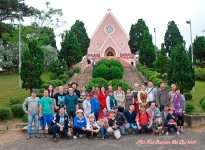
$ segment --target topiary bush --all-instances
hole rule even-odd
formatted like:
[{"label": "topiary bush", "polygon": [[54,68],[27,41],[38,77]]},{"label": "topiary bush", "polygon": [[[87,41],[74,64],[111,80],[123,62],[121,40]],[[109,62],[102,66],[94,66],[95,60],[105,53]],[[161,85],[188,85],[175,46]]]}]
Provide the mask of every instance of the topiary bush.
[{"label": "topiary bush", "polygon": [[108,67],[111,68],[113,66],[115,66],[118,67],[123,73],[124,69],[124,68],[122,64],[118,61],[114,59],[110,59],[108,62]]},{"label": "topiary bush", "polygon": [[37,95],[37,97],[41,98],[42,96],[43,98],[43,92],[45,91],[40,92],[42,93],[38,92]]},{"label": "topiary bush", "polygon": [[121,79],[123,76],[123,74],[119,67],[113,66],[112,66],[109,71],[110,72],[109,75],[109,80],[116,79]]},{"label": "topiary bush", "polygon": [[15,97],[10,97],[9,100],[10,106],[17,104],[22,104],[26,98],[27,97],[19,96],[13,96]]},{"label": "topiary bush", "polygon": [[77,67],[73,68],[73,70],[74,73],[79,73],[81,69],[79,68],[81,67]]},{"label": "topiary bush", "polygon": [[64,79],[68,80],[70,78],[68,74],[63,74],[59,76],[59,78],[60,80]]},{"label": "topiary bush", "polygon": [[86,87],[88,87],[87,90],[88,91],[89,91],[89,87],[95,86],[93,87],[100,86],[105,86],[106,89],[108,86],[108,81],[102,78],[95,78],[89,82]]},{"label": "topiary bush", "polygon": [[201,105],[202,108],[205,112],[205,101],[203,101]]},{"label": "topiary bush", "polygon": [[104,58],[98,62],[96,66],[96,68],[101,65],[109,66],[107,65],[109,65],[109,61],[106,59]]},{"label": "topiary bush", "polygon": [[48,84],[47,82],[41,85],[41,89],[48,89],[49,85],[53,85],[52,84]]},{"label": "topiary bush", "polygon": [[134,89],[125,82],[121,80],[117,79],[112,79],[114,80],[109,81],[109,85],[110,83],[113,87],[113,90],[117,90],[117,86],[118,84],[122,84],[122,90],[126,92],[126,91],[129,87],[132,91]]},{"label": "topiary bush", "polygon": [[58,79],[57,74],[53,73],[51,74],[50,75],[50,79],[53,80],[57,79],[57,77]]},{"label": "topiary bush", "polygon": [[65,72],[67,73],[70,78],[74,75],[74,72],[70,71]]},{"label": "topiary bush", "polygon": [[188,100],[192,100],[192,94],[190,93],[184,93],[185,99]]},{"label": "topiary bush", "polygon": [[8,120],[10,118],[11,114],[11,112],[9,108],[0,108],[0,118],[1,122],[3,120]]},{"label": "topiary bush", "polygon": [[21,104],[16,104],[11,106],[11,111],[14,117],[23,117],[24,113],[23,109]]},{"label": "topiary bush", "polygon": [[205,69],[203,68],[195,68],[194,71],[195,69],[195,74],[196,80],[203,81],[205,81]]},{"label": "topiary bush", "polygon": [[202,97],[199,102],[200,106],[203,102],[204,100],[205,102],[205,97]]},{"label": "topiary bush", "polygon": [[184,110],[188,113],[194,112],[193,111],[195,108],[194,104],[190,102],[186,102],[186,110]]},{"label": "topiary bush", "polygon": [[106,80],[109,80],[110,76],[109,72],[110,72],[109,68],[105,65],[103,65],[103,64],[99,66],[94,69],[92,76],[94,78],[99,78],[97,77],[102,78]]},{"label": "topiary bush", "polygon": [[23,120],[21,121],[25,123],[28,122],[28,115],[24,114],[21,120]]}]

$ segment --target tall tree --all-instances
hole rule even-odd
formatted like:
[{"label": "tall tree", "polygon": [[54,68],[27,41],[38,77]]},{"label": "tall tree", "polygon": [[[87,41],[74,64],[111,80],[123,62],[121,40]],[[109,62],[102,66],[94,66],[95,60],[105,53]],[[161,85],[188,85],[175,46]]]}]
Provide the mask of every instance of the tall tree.
[{"label": "tall tree", "polygon": [[143,19],[139,19],[136,24],[132,24],[131,27],[130,32],[129,34],[130,38],[128,42],[130,48],[132,53],[135,53],[140,50],[140,45],[143,39],[144,34],[147,30],[149,33],[149,30],[147,26],[146,25],[145,21]]},{"label": "tall tree", "polygon": [[75,32],[76,38],[77,36],[78,41],[80,44],[82,54],[84,57],[87,53],[87,50],[89,46],[90,42],[90,40],[86,32],[86,30],[84,26],[84,23],[82,21],[78,20],[77,19],[75,23],[71,28],[71,30],[74,34]]},{"label": "tall tree", "polygon": [[73,65],[81,61],[82,57],[81,48],[76,36],[73,32],[69,31],[65,31],[65,32],[62,36],[61,49],[59,53],[59,57],[60,59],[64,59],[66,61],[68,68],[68,69]]},{"label": "tall tree", "polygon": [[171,54],[172,49],[173,51],[174,46],[176,46],[178,44],[183,44],[185,43],[181,34],[175,22],[174,21],[170,21],[169,23],[168,21],[168,27],[165,34],[164,39],[165,46],[166,52],[167,53],[168,53],[169,58]]},{"label": "tall tree", "polygon": [[26,89],[30,89],[30,91],[34,88],[40,88],[41,84],[42,84],[41,75],[43,73],[44,69],[44,57],[43,50],[40,46],[39,48],[37,41],[31,40],[33,41],[29,41],[28,46],[29,47],[25,48],[24,52],[23,52],[21,69],[21,73],[20,75],[23,82],[22,84],[22,88]]},{"label": "tall tree", "polygon": [[195,77],[193,65],[189,56],[187,52],[182,44],[177,44],[173,49],[171,53],[170,59],[168,65],[168,83],[170,86],[173,82],[174,83],[179,87],[186,91],[189,91],[194,87],[195,83]]},{"label": "tall tree", "polygon": [[152,41],[152,37],[147,30],[146,32],[144,32],[143,38],[140,45],[139,58],[139,62],[142,64],[146,65],[148,67],[153,67],[153,63],[156,59],[155,48]]},{"label": "tall tree", "polygon": [[44,58],[44,64],[45,68],[49,68],[49,67],[51,64],[51,62],[57,60],[58,59],[57,55],[58,57],[58,50],[55,48],[49,45],[41,47],[43,48],[43,52],[45,57]]},{"label": "tall tree", "polygon": [[157,59],[154,64],[154,67],[156,71],[161,73],[162,74],[166,73],[167,72],[168,60],[167,53],[166,55],[164,44],[163,42],[161,45],[161,49],[162,50],[158,51],[157,55]]},{"label": "tall tree", "polygon": [[199,62],[201,62],[205,61],[205,37],[203,36],[196,36],[196,38],[193,43],[193,51],[196,58],[197,59],[201,61]]}]

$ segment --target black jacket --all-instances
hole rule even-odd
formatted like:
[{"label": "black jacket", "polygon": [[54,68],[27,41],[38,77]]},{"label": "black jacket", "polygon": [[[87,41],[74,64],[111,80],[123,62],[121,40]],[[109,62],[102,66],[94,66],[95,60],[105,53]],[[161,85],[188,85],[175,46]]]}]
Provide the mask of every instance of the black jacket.
[{"label": "black jacket", "polygon": [[[70,122],[68,115],[65,114],[64,117],[64,128],[67,129],[71,127]],[[54,123],[56,124],[60,122],[60,115],[58,114],[57,113],[53,122]]]}]

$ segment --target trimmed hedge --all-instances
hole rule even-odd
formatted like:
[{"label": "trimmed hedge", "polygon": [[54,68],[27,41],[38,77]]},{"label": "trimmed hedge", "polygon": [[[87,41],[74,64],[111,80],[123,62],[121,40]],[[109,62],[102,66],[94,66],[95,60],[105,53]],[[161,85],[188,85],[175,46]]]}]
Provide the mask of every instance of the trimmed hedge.
[{"label": "trimmed hedge", "polygon": [[81,69],[79,68],[81,67],[75,67],[73,70],[74,73],[79,73]]},{"label": "trimmed hedge", "polygon": [[57,79],[57,77],[58,79],[57,74],[53,73],[51,74],[50,75],[50,79],[53,80]]},{"label": "trimmed hedge", "polygon": [[127,83],[123,81],[118,79],[114,79],[114,80],[109,81],[109,85],[110,83],[113,87],[113,90],[117,90],[117,86],[118,84],[122,84],[122,90],[126,92],[126,91],[128,88],[132,90],[133,90],[133,88],[127,84]]},{"label": "trimmed hedge", "polygon": [[101,65],[103,65],[108,66],[109,64],[109,60],[108,60],[104,58],[98,62],[96,66],[96,68]]},{"label": "trimmed hedge", "polygon": [[199,102],[200,105],[203,105],[201,104],[205,101],[205,97],[202,97]]},{"label": "trimmed hedge", "polygon": [[121,79],[123,76],[123,74],[119,67],[113,66],[112,67],[111,66],[109,70],[110,74],[109,72],[109,77],[112,81],[113,77],[116,79]]},{"label": "trimmed hedge", "polygon": [[194,104],[191,102],[186,102],[186,107],[185,111],[188,113],[194,112],[193,111],[195,108]]},{"label": "trimmed hedge", "polygon": [[9,100],[10,106],[17,104],[22,104],[24,101],[26,97],[20,96],[13,96],[15,97],[10,97]]},{"label": "trimmed hedge", "polygon": [[118,61],[114,59],[110,59],[108,62],[108,67],[110,68],[114,66],[118,67],[123,73],[124,69],[124,68],[122,64]]},{"label": "trimmed hedge", "polygon": [[185,99],[188,100],[192,100],[192,94],[190,93],[184,93]]},{"label": "trimmed hedge", "polygon": [[89,88],[93,86],[95,87],[98,86],[105,86],[106,89],[108,86],[108,81],[102,78],[95,78],[89,82],[86,87],[88,87],[87,90],[88,92],[89,90]]},{"label": "trimmed hedge", "polygon": [[99,66],[94,69],[92,76],[94,78],[102,78],[106,80],[109,80],[110,78],[110,73],[109,75],[110,71],[110,70],[108,66],[102,64],[102,65]]},{"label": "trimmed hedge", "polygon": [[59,78],[60,80],[64,79],[68,80],[70,78],[68,74],[63,74],[59,76]]},{"label": "trimmed hedge", "polygon": [[195,68],[194,71],[195,69],[195,74],[196,80],[203,81],[205,81],[205,68]]},{"label": "trimmed hedge", "polygon": [[24,114],[21,120],[23,120],[21,121],[25,123],[28,122],[28,115]]},{"label": "trimmed hedge", "polygon": [[201,105],[202,108],[205,112],[205,101],[203,101]]},{"label": "trimmed hedge", "polygon": [[48,89],[49,85],[50,85],[52,84],[48,84],[47,82],[41,85],[41,89]]},{"label": "trimmed hedge", "polygon": [[11,106],[11,111],[14,117],[23,117],[24,113],[23,109],[21,104],[16,104]]},{"label": "trimmed hedge", "polygon": [[10,118],[11,114],[11,112],[9,108],[0,108],[0,120],[6,120]]},{"label": "trimmed hedge", "polygon": [[67,73],[70,78],[74,75],[74,72],[70,71],[65,72]]}]

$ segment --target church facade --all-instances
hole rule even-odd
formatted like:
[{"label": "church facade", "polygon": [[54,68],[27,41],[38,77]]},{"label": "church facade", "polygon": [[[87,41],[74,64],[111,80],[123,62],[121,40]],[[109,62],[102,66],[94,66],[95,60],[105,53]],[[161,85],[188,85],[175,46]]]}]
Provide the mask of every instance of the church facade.
[{"label": "church facade", "polygon": [[130,63],[133,62],[134,56],[131,52],[128,43],[129,38],[128,35],[115,17],[111,11],[108,11],[94,32],[91,38],[90,44],[87,55],[94,60],[98,60],[102,58],[113,58],[118,59],[118,60],[127,62],[128,64],[132,64]]}]

